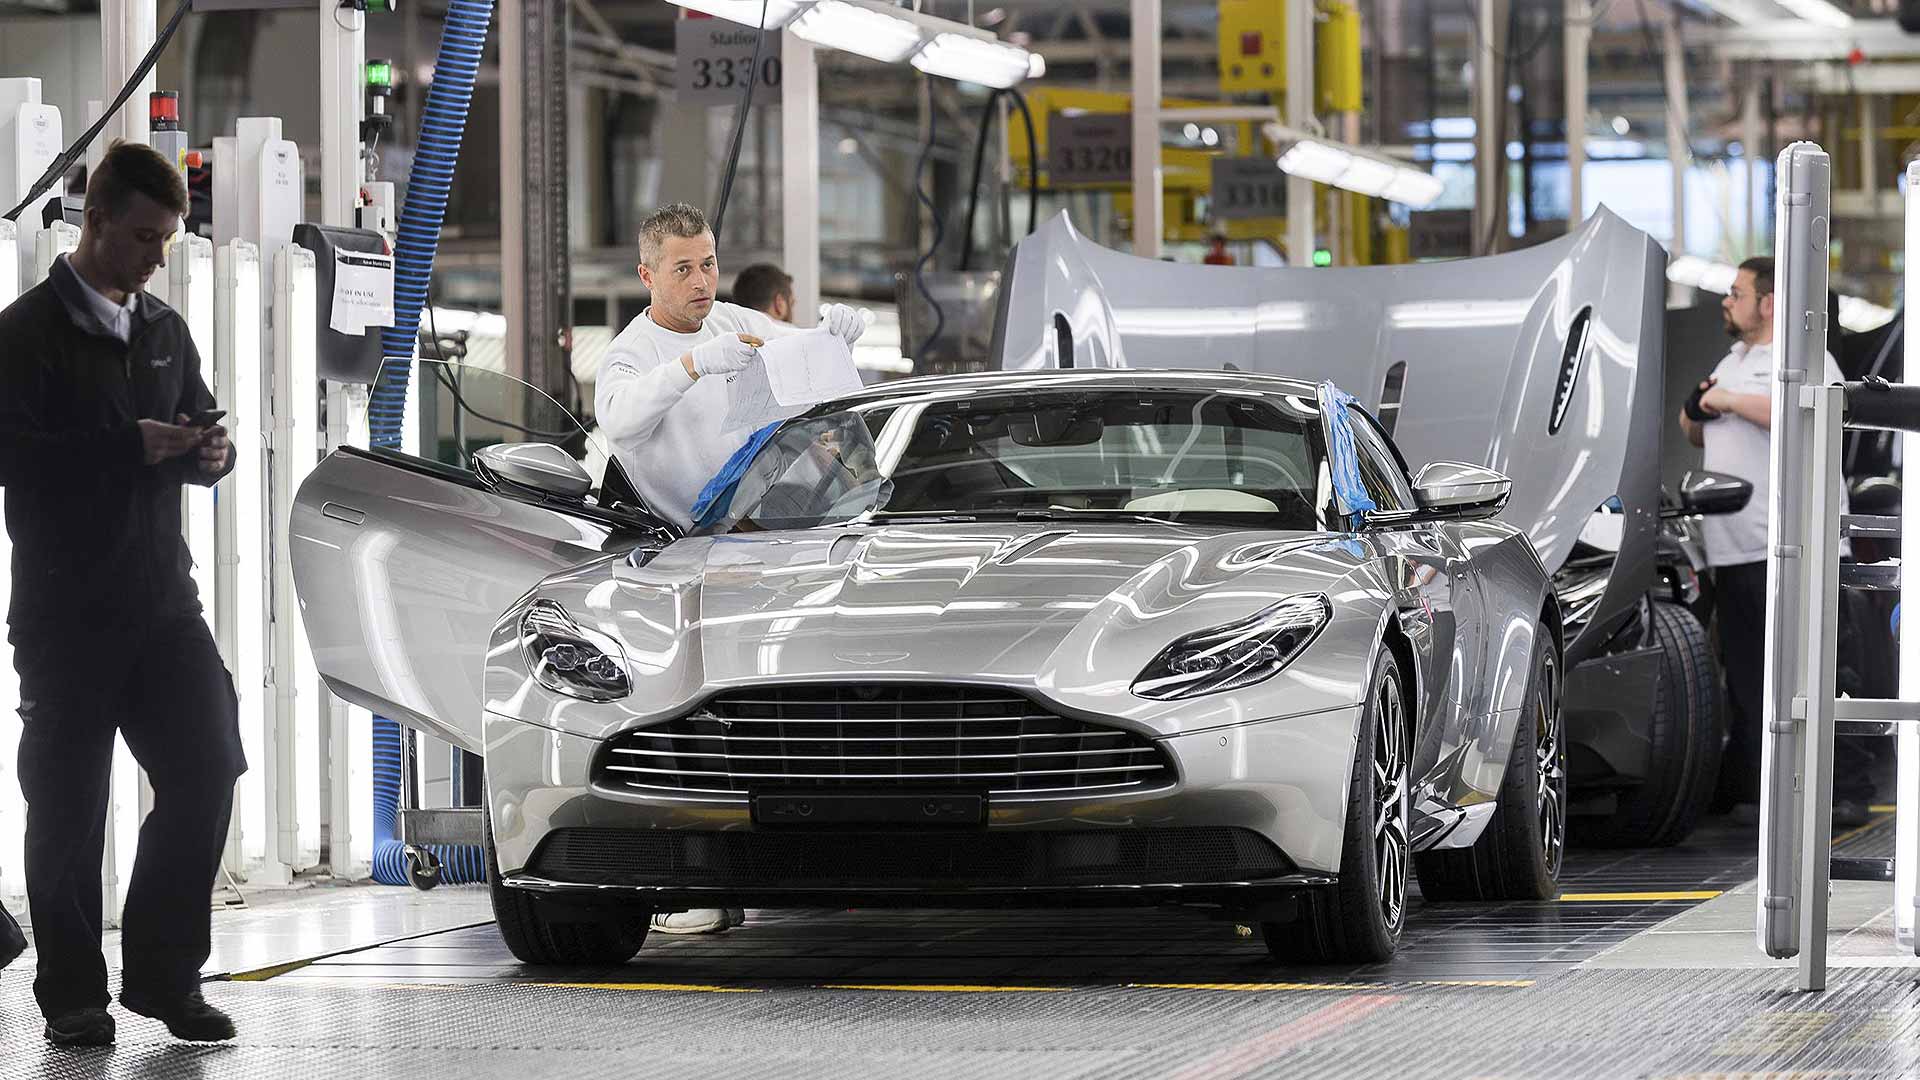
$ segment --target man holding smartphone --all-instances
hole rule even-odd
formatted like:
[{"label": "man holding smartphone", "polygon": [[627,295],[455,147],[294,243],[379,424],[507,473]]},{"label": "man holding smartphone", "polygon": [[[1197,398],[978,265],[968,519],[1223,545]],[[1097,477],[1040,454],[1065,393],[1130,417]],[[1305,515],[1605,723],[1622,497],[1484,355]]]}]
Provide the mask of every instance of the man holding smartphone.
[{"label": "man holding smartphone", "polygon": [[13,554],[9,636],[21,685],[19,778],[28,804],[25,871],[39,966],[34,986],[50,1043],[97,1047],[114,1041],[106,965],[100,949],[103,909],[100,879],[114,738],[121,735],[153,786],[153,807],[143,824],[122,923],[122,1007],[162,1022],[178,1037],[200,1041],[232,1038],[233,1023],[200,995],[198,974],[210,950],[210,894],[227,833],[233,783],[245,769],[233,685],[202,615],[181,524],[182,484],[212,485],[232,469],[232,453],[184,319],[144,291],[189,205],[183,179],[172,163],[147,146],[115,142],[89,179],[79,248],[55,262],[47,279],[0,312],[0,478]]}]

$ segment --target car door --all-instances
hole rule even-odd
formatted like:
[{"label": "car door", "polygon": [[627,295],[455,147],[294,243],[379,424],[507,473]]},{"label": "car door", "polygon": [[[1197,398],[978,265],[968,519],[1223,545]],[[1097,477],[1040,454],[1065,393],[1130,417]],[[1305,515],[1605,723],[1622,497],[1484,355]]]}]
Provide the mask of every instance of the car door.
[{"label": "car door", "polygon": [[[481,752],[482,672],[491,632],[500,615],[540,579],[597,557],[666,539],[648,528],[653,519],[623,506],[600,507],[596,496],[569,502],[500,482],[497,489],[469,468],[387,450],[339,449],[320,462],[301,484],[291,512],[290,551],[296,591],[316,667],[331,691],[346,700],[475,752]],[[527,405],[539,392],[498,374],[466,370],[443,382],[436,364],[421,362],[422,393],[434,393],[442,410],[458,410],[464,422],[437,426],[460,432],[448,454],[462,463],[478,444],[500,441],[543,441],[577,423],[558,406]],[[518,430],[490,420],[519,416]]]},{"label": "car door", "polygon": [[1470,744],[1471,725],[1466,723],[1479,671],[1478,655],[1485,642],[1478,583],[1471,571],[1470,554],[1446,526],[1434,522],[1394,521],[1395,517],[1418,509],[1401,456],[1367,413],[1356,406],[1348,406],[1360,474],[1379,510],[1368,531],[1377,552],[1390,561],[1399,584],[1401,621],[1415,647],[1423,697],[1412,765],[1417,803],[1425,795],[1437,801],[1449,789]]}]

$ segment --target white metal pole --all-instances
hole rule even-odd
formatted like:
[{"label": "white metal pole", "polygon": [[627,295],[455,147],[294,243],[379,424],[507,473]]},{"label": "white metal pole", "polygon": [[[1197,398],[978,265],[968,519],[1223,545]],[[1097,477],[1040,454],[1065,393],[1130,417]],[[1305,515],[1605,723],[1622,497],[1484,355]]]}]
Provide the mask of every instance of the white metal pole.
[{"label": "white metal pole", "polygon": [[1762,80],[1757,71],[1749,69],[1743,97],[1741,116],[1741,133],[1746,181],[1744,253],[1754,252],[1760,247],[1761,219],[1759,184],[1760,164],[1769,151],[1761,145],[1764,138],[1760,99]]},{"label": "white metal pole", "polygon": [[[1910,724],[1900,726],[1897,738],[1895,885],[1895,940],[1920,955],[1920,935],[1916,935],[1916,913],[1920,911],[1920,797],[1920,728]],[[1899,696],[1908,701],[1920,699],[1920,618],[1920,573],[1909,573],[1903,568],[1901,579],[1901,622],[1898,634],[1899,664]],[[1908,163],[1905,220],[1905,296],[1920,297],[1920,218],[1920,161]],[[1902,501],[1902,537],[1920,537],[1920,494]],[[1907,380],[1920,376],[1920,338],[1908,331],[1902,346]],[[1920,434],[1903,433],[1900,438],[1902,468],[1920,466]]]},{"label": "white metal pole", "polygon": [[1588,69],[1592,16],[1587,0],[1565,0],[1565,123],[1569,176],[1569,229],[1585,219],[1583,175],[1586,161],[1586,119],[1589,105]]},{"label": "white metal pole", "polygon": [[1161,51],[1161,0],[1131,0],[1132,28],[1131,38],[1133,250],[1139,257],[1155,259],[1161,256],[1163,236],[1163,178],[1160,127],[1162,88]]},{"label": "white metal pole", "polygon": [[[156,32],[155,0],[103,0],[101,7],[102,72],[105,90],[102,101],[111,101],[154,43]],[[115,138],[144,143],[149,141],[148,99],[156,84],[155,75],[150,71],[103,131],[108,141]]]},{"label": "white metal pole", "polygon": [[[1687,254],[1686,219],[1686,176],[1691,157],[1689,138],[1689,105],[1684,67],[1685,54],[1680,32],[1678,8],[1664,24],[1664,74],[1666,97],[1671,110],[1666,123],[1668,149],[1671,171],[1672,232],[1671,255],[1678,256]],[[1669,293],[1674,306],[1689,306],[1693,299],[1693,288],[1674,282]]]},{"label": "white metal pole", "polygon": [[[1313,129],[1315,93],[1314,49],[1315,35],[1315,8],[1313,0],[1284,0],[1287,5],[1286,62],[1286,122],[1294,131],[1309,131]],[[1304,178],[1290,175],[1287,181],[1287,258],[1290,266],[1311,267],[1316,235],[1314,183]]]},{"label": "white metal pole", "polygon": [[1505,110],[1505,96],[1497,38],[1504,23],[1507,0],[1479,0],[1475,10],[1477,29],[1475,37],[1473,103],[1476,148],[1475,163],[1476,195],[1473,210],[1473,252],[1485,254],[1498,250],[1497,237],[1506,229],[1507,209],[1500,197],[1500,179],[1507,166],[1501,120]]},{"label": "white metal pole", "polygon": [[782,30],[782,91],[781,112],[783,261],[786,272],[793,277],[794,304],[792,316],[795,325],[809,328],[817,323],[821,296],[820,225],[819,102],[818,67],[814,46],[790,31]]}]

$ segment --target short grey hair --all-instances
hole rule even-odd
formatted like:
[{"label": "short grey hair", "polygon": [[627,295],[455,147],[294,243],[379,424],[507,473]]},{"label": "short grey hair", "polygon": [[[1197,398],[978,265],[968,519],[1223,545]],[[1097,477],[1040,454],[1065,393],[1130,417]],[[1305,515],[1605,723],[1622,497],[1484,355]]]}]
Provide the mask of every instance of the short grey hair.
[{"label": "short grey hair", "polygon": [[640,261],[650,268],[656,268],[665,242],[669,237],[696,238],[711,231],[708,221],[700,209],[685,203],[672,203],[656,210],[642,222],[638,238]]}]

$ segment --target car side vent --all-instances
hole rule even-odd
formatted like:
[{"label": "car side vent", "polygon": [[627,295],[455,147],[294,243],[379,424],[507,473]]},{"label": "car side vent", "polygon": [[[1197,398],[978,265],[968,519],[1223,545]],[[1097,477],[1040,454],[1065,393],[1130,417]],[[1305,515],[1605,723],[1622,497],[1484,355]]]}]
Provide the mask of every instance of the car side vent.
[{"label": "car side vent", "polygon": [[1056,312],[1053,318],[1059,364],[1060,369],[1070,369],[1075,367],[1073,337],[1071,325],[1063,313]]},{"label": "car side vent", "polygon": [[1581,309],[1574,317],[1565,342],[1548,425],[1548,434],[1557,434],[1563,425],[1588,352],[1592,311],[1590,306]]}]

